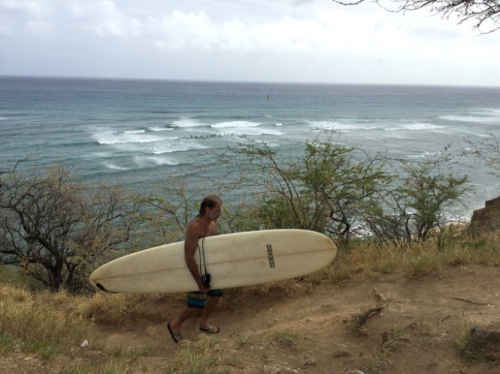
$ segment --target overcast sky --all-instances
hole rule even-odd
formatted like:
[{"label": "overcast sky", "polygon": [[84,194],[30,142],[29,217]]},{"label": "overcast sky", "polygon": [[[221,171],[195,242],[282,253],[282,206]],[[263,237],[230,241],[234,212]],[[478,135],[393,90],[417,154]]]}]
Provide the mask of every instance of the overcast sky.
[{"label": "overcast sky", "polygon": [[424,11],[401,13],[390,13],[371,3],[345,7],[328,0],[12,0],[0,0],[0,75],[60,76],[235,81],[408,84],[471,85],[500,86],[500,31],[480,37],[470,21],[458,26],[456,18],[444,19]]}]

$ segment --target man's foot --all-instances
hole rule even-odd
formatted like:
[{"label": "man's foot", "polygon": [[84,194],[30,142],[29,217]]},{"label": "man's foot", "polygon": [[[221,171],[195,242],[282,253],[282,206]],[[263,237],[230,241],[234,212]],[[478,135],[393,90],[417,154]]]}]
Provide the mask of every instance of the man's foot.
[{"label": "man's foot", "polygon": [[174,333],[170,325],[170,321],[167,325],[169,332],[171,336],[175,343],[177,343],[182,340],[185,338],[180,334],[178,334]]},{"label": "man's foot", "polygon": [[216,326],[208,326],[206,327],[200,327],[200,330],[207,333],[212,334],[216,334],[220,332],[220,327]]}]

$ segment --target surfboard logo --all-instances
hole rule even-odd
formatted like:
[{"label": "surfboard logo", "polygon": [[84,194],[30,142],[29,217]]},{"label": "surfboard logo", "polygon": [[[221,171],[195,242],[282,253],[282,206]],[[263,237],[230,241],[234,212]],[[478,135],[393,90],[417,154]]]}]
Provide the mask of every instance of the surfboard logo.
[{"label": "surfboard logo", "polygon": [[272,246],[271,244],[267,244],[267,249],[269,264],[271,268],[275,268],[275,264],[273,254]]}]

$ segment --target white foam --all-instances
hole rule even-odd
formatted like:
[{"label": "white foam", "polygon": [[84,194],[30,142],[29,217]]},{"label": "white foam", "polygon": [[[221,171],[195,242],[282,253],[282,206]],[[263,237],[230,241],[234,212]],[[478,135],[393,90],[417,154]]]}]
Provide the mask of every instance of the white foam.
[{"label": "white foam", "polygon": [[431,156],[431,157],[436,155],[440,152],[427,152],[427,151],[420,154],[414,155],[410,155],[407,157],[412,158],[425,158]]},{"label": "white foam", "polygon": [[276,143],[270,143],[266,141],[262,140],[256,140],[256,143],[266,144],[268,147],[273,148],[280,148],[280,145]]},{"label": "white foam", "polygon": [[283,135],[283,133],[277,130],[267,129],[258,129],[261,131],[259,131],[260,133],[255,135],[270,135],[279,136]]},{"label": "white foam", "polygon": [[258,123],[246,121],[231,121],[229,122],[222,122],[215,124],[211,125],[212,128],[244,128],[257,127],[261,125]]},{"label": "white foam", "polygon": [[444,126],[437,125],[426,123],[420,123],[416,122],[418,123],[404,124],[400,125],[400,128],[406,130],[414,131],[429,130],[433,130],[447,128]]},{"label": "white foam", "polygon": [[109,169],[114,170],[118,170],[123,171],[130,170],[127,168],[121,167],[112,163],[108,162],[104,162],[103,165]]},{"label": "white foam", "polygon": [[472,123],[496,123],[500,124],[500,117],[490,116],[470,116],[452,115],[448,115],[446,116],[442,116],[439,118],[451,121],[469,122]]},{"label": "white foam", "polygon": [[495,116],[500,117],[500,109],[494,108],[480,108],[475,111],[472,111],[472,113],[477,114],[489,116]]},{"label": "white foam", "polygon": [[354,130],[360,130],[367,129],[367,128],[356,126],[358,125],[349,124],[345,124],[337,122],[323,121],[309,121],[310,125],[313,129],[320,130],[332,130],[342,132],[348,132]]},{"label": "white foam", "polygon": [[96,152],[91,155],[98,158],[105,158],[113,156],[114,155],[110,152]]},{"label": "white foam", "polygon": [[172,166],[180,164],[178,160],[177,160],[164,157],[150,156],[138,156],[134,157],[134,162],[140,166],[143,167],[147,167],[152,165],[157,166],[161,166],[170,165]]},{"label": "white foam", "polygon": [[278,136],[283,135],[283,133],[277,130],[263,128],[259,127],[252,128],[248,127],[250,128],[239,128],[233,129],[226,131],[223,132],[222,135],[248,135],[252,136],[267,135],[271,135]]},{"label": "white foam", "polygon": [[156,136],[143,133],[138,133],[134,132],[132,133],[125,132],[119,133],[111,131],[105,131],[99,133],[93,134],[91,137],[96,140],[99,144],[106,145],[120,144],[135,143],[149,143],[161,141],[163,138]]},{"label": "white foam", "polygon": [[173,128],[159,127],[151,127],[148,129],[154,132],[169,131],[173,130]]},{"label": "white foam", "polygon": [[184,118],[179,120],[173,121],[173,125],[176,127],[184,128],[195,127],[204,126],[206,125],[194,119]]},{"label": "white foam", "polygon": [[145,130],[131,130],[127,131],[124,131],[124,134],[140,134],[145,133]]},{"label": "white foam", "polygon": [[155,145],[152,150],[152,154],[159,155],[167,153],[182,152],[193,150],[197,150],[206,149],[207,146],[194,142],[181,141],[177,142],[171,142],[159,144]]},{"label": "white foam", "polygon": [[222,135],[248,135],[252,136],[267,135],[273,135],[278,136],[283,134],[282,132],[274,129],[270,129],[263,126],[259,123],[247,121],[230,121],[228,122],[222,122],[211,125],[212,128],[216,129],[220,129]]}]

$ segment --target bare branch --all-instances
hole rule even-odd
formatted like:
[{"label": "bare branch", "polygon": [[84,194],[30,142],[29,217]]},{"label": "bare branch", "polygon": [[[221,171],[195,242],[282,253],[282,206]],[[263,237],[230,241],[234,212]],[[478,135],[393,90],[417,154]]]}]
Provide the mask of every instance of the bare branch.
[{"label": "bare branch", "polygon": [[[426,9],[436,14],[441,14],[442,18],[447,18],[455,14],[459,19],[459,25],[468,21],[474,21],[473,28],[477,29],[481,34],[487,34],[500,30],[500,2],[497,0],[375,0],[376,3],[384,9],[391,12],[400,12],[421,10]],[[364,0],[332,0],[337,3],[346,6],[358,5],[366,1]],[[396,7],[391,10],[390,5]]]}]

